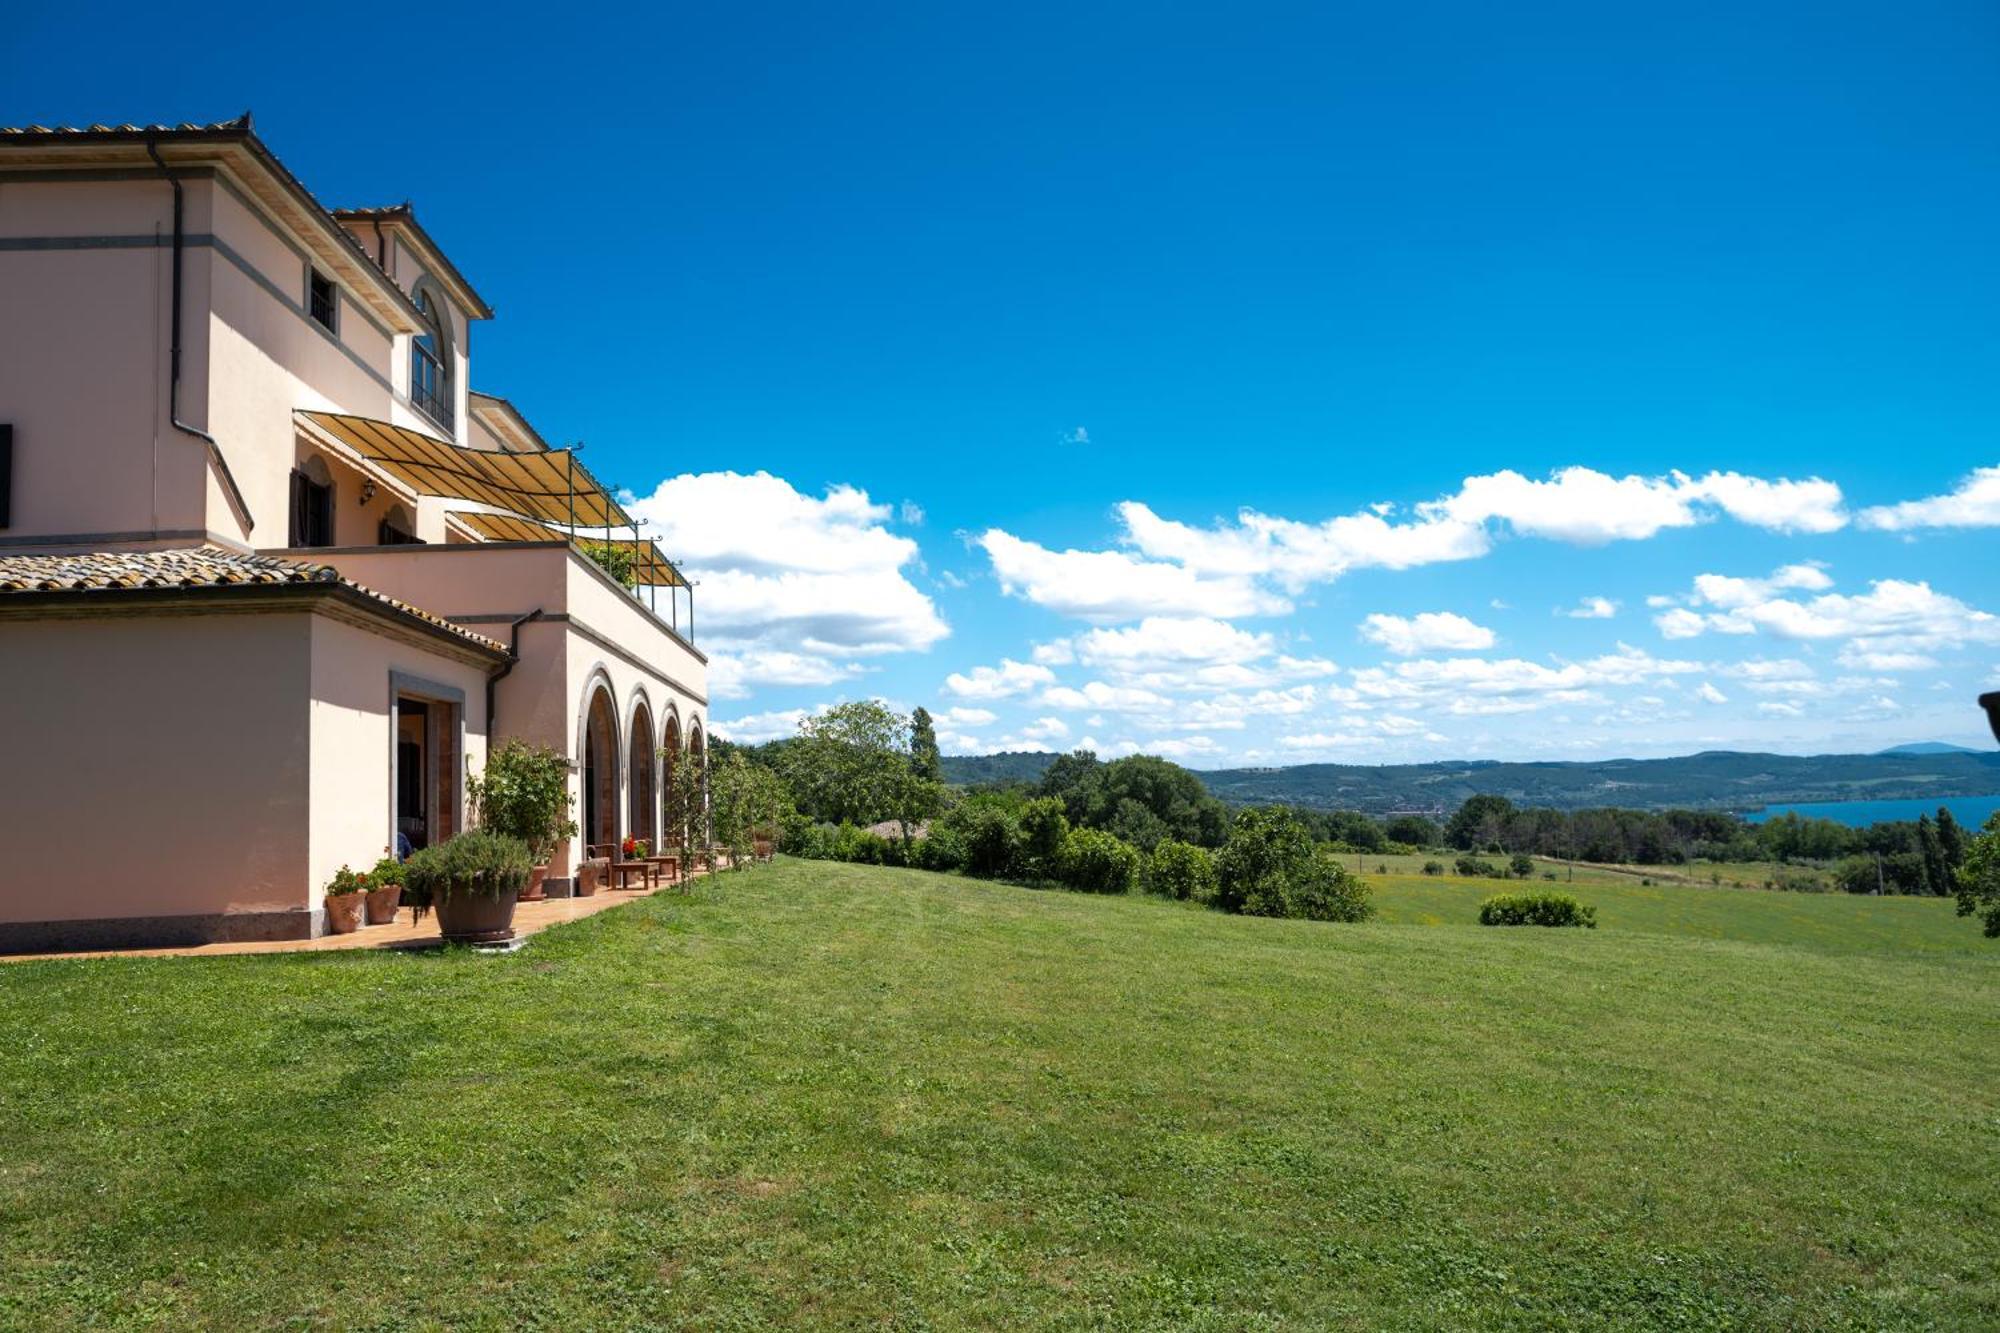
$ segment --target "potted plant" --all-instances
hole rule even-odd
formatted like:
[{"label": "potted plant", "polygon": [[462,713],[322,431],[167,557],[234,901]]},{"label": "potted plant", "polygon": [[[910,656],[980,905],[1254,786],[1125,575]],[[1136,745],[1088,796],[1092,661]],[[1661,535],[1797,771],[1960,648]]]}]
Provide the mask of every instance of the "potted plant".
[{"label": "potted plant", "polygon": [[543,883],[557,848],[579,831],[569,812],[575,800],[569,791],[570,762],[558,749],[546,746],[531,746],[513,737],[489,753],[483,775],[469,780],[470,797],[479,825],[487,831],[521,841],[529,847],[532,863],[529,879],[519,897],[532,902],[544,896]]},{"label": "potted plant", "polygon": [[324,903],[327,934],[350,934],[359,927],[369,884],[368,876],[343,865],[324,890]]},{"label": "potted plant", "polygon": [[475,828],[458,835],[437,846],[416,852],[405,865],[405,893],[420,915],[424,908],[436,910],[441,934],[449,942],[486,943],[505,942],[513,937],[512,920],[519,893],[529,879],[532,863],[527,845],[522,840]]},{"label": "potted plant", "polygon": [[643,860],[649,855],[649,840],[628,836],[623,841],[621,848],[623,857],[628,860]]},{"label": "potted plant", "polygon": [[366,895],[366,920],[369,925],[392,924],[395,919],[405,879],[404,865],[386,853],[366,875],[370,885]]}]

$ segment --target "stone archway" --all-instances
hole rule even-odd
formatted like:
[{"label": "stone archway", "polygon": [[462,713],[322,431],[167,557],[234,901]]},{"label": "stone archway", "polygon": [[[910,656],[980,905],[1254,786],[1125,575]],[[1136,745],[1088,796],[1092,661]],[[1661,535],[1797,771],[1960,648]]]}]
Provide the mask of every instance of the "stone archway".
[{"label": "stone archway", "polygon": [[629,836],[646,840],[656,851],[659,845],[657,772],[658,756],[655,747],[652,714],[642,696],[636,703],[629,727],[630,737],[627,747],[627,786],[628,796],[627,829]]},{"label": "stone archway", "polygon": [[601,682],[593,682],[585,720],[583,742],[583,830],[587,846],[593,848],[618,842],[619,753],[614,708],[610,692]]}]

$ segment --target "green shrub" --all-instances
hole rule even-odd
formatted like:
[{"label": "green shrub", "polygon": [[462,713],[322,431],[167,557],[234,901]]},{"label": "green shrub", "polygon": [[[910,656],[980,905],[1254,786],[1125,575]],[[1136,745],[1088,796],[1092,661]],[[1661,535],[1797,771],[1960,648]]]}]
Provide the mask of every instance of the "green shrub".
[{"label": "green shrub", "polygon": [[1068,888],[1083,892],[1112,894],[1125,893],[1132,888],[1140,869],[1140,855],[1135,849],[1110,833],[1085,828],[1069,830],[1059,859],[1057,878]]},{"label": "green shrub", "polygon": [[1429,876],[1439,876],[1444,873],[1445,867],[1439,860],[1427,860],[1422,868],[1422,874]]},{"label": "green shrub", "polygon": [[1492,863],[1475,857],[1465,856],[1457,858],[1455,865],[1456,872],[1459,876],[1496,878],[1500,876],[1500,872]]},{"label": "green shrub", "polygon": [[969,801],[948,812],[939,822],[958,836],[962,850],[961,868],[968,875],[987,878],[1003,878],[1018,875],[1021,859],[1021,837],[1018,823],[1009,812],[991,803]]},{"label": "green shrub", "polygon": [[1485,900],[1480,907],[1479,920],[1482,925],[1507,926],[1522,925],[1531,926],[1595,928],[1595,908],[1579,903],[1568,895],[1544,892],[1495,895]]},{"label": "green shrub", "polygon": [[1148,893],[1184,901],[1210,902],[1215,896],[1215,874],[1213,858],[1207,850],[1195,845],[1170,839],[1159,843],[1146,863],[1145,886]]},{"label": "green shrub", "polygon": [[459,834],[441,844],[419,850],[403,864],[406,877],[404,899],[414,907],[423,908],[451,895],[496,897],[510,891],[518,892],[527,882],[533,862],[526,842],[475,828]]},{"label": "green shrub", "polygon": [[1250,915],[1356,922],[1370,916],[1369,889],[1362,881],[1316,851],[1307,828],[1290,811],[1277,807],[1241,811],[1226,843],[1216,857],[1217,904],[1225,910]]},{"label": "green shrub", "polygon": [[468,794],[478,826],[491,833],[526,842],[538,865],[549,862],[557,845],[578,833],[578,825],[568,816],[574,800],[567,788],[572,767],[561,751],[549,746],[531,746],[514,737],[489,752],[483,774],[468,780]]},{"label": "green shrub", "polygon": [[1023,807],[1019,816],[1021,872],[1033,879],[1056,879],[1070,829],[1063,801],[1055,797],[1044,797],[1028,801]]},{"label": "green shrub", "polygon": [[854,863],[880,865],[888,862],[890,845],[888,840],[867,830],[843,823],[835,832],[831,847],[832,859]]},{"label": "green shrub", "polygon": [[947,873],[961,870],[965,862],[964,844],[957,830],[934,822],[925,838],[915,844],[912,850],[912,863],[922,869]]},{"label": "green shrub", "polygon": [[396,860],[393,856],[384,855],[366,875],[374,889],[405,885],[406,880],[406,871],[403,863]]},{"label": "green shrub", "polygon": [[1534,862],[1527,854],[1517,853],[1510,858],[1509,869],[1513,876],[1524,879],[1531,877],[1534,872]]}]

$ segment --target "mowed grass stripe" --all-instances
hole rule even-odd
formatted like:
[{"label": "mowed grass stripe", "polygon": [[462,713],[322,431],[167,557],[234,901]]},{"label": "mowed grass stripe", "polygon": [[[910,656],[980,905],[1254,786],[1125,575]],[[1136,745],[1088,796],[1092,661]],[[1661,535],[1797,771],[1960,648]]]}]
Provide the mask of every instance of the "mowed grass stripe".
[{"label": "mowed grass stripe", "polygon": [[2000,1160],[2000,988],[1993,953],[1925,953],[1932,924],[1857,923],[1838,898],[1797,901],[1823,939],[1796,948],[1759,917],[1735,940],[1672,934],[1673,912],[1618,928],[1605,892],[1597,932],[1397,924],[1400,888],[1384,886],[1385,920],[1357,927],[1241,920],[1149,900],[1091,898],[867,867],[784,861],[549,932],[509,958],[317,956],[13,965],[0,973],[13,1036],[0,1050],[9,1135],[0,1145],[0,1321],[25,1326],[1204,1328],[1313,1327],[1972,1327],[2000,1319],[1994,1160]]}]

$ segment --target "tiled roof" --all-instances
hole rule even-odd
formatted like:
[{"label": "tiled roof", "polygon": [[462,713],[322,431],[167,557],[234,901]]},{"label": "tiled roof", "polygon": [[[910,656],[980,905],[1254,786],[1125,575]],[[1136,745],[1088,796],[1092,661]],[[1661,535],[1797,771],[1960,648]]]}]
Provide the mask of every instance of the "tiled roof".
[{"label": "tiled roof", "polygon": [[0,555],[0,595],[31,593],[83,593],[142,590],[192,590],[260,586],[334,585],[488,650],[504,653],[505,647],[420,608],[346,579],[333,566],[204,548],[139,551],[98,552],[64,555]]},{"label": "tiled roof", "polygon": [[219,134],[249,130],[250,118],[247,111],[243,116],[227,121],[204,124],[185,122],[173,125],[163,124],[138,125],[129,123],[117,125],[97,123],[86,126],[52,126],[32,125],[20,127],[0,127],[0,136],[30,137],[138,135],[195,134]]}]

